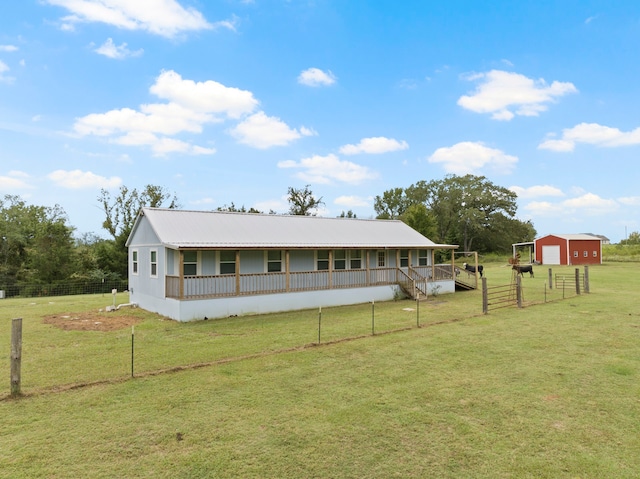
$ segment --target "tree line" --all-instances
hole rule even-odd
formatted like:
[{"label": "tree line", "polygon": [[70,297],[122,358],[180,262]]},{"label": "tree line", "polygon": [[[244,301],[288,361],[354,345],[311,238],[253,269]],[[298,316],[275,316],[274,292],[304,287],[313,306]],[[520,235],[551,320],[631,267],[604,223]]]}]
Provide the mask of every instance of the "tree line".
[{"label": "tree line", "polygon": [[[162,186],[147,185],[139,190],[122,186],[115,196],[106,190],[101,190],[98,200],[104,215],[103,228],[108,235],[106,239],[90,232],[76,236],[65,212],[58,204],[52,207],[29,205],[18,196],[6,195],[0,199],[0,289],[20,283],[51,283],[73,280],[127,280],[128,254],[125,244],[141,207],[181,208],[177,197]],[[450,175],[440,180],[420,181],[405,188],[392,188],[375,197],[374,206],[376,218],[401,220],[438,244],[458,244],[465,251],[509,253],[512,243],[532,241],[536,233],[531,222],[516,219],[516,194],[507,189],[493,184],[484,177],[470,175],[462,176]],[[316,197],[307,184],[304,188],[288,188],[289,215],[316,215],[324,203],[322,197]],[[253,208],[238,207],[233,203],[216,209],[222,211],[254,213],[266,213]],[[351,210],[341,213],[339,217],[356,218]]]}]

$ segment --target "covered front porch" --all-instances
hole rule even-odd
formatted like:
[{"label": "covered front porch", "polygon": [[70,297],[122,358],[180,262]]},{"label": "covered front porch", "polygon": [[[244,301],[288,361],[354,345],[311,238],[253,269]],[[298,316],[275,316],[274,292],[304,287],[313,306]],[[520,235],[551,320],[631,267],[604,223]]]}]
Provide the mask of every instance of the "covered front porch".
[{"label": "covered front porch", "polygon": [[237,270],[235,274],[205,275],[192,275],[166,276],[165,297],[182,300],[289,293],[393,285],[398,285],[406,295],[413,298],[422,297],[448,289],[443,285],[448,282],[453,284],[455,273],[453,264],[436,264],[438,265],[370,268],[356,269],[309,271],[295,272],[291,271],[243,274]]}]

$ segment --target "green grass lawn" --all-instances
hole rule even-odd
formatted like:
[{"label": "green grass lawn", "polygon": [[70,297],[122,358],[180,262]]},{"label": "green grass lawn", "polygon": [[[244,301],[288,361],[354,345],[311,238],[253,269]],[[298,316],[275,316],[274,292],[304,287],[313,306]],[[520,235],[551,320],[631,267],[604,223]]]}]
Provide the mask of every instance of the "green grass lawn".
[{"label": "green grass lawn", "polygon": [[[138,314],[135,336],[137,378],[130,379],[131,329],[109,332],[61,330],[42,322],[43,315],[100,308],[111,303],[111,297],[75,297],[0,301],[0,352],[6,359],[6,384],[0,383],[0,477],[23,478],[109,477],[226,478],[388,478],[392,477],[485,478],[640,478],[640,280],[633,265],[615,263],[589,267],[591,294],[563,294],[556,289],[546,291],[547,267],[535,267],[536,278],[523,277],[525,309],[503,308],[483,316],[480,291],[441,295],[420,304],[406,300],[339,308],[322,308],[321,342],[318,346],[318,310],[181,324],[138,310],[122,310],[114,314]],[[23,317],[23,399],[8,399],[10,317]],[[501,263],[484,264],[489,285],[510,283],[511,271]],[[56,392],[56,387],[97,381],[106,382]],[[554,266],[554,273],[572,274],[575,268]],[[186,369],[159,374],[147,374],[178,367]]]}]

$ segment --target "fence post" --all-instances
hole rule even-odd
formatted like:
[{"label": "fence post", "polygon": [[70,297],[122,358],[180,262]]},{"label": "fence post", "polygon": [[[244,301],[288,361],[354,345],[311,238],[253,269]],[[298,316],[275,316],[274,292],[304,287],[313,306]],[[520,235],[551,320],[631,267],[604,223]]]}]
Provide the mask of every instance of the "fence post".
[{"label": "fence post", "polygon": [[319,307],[318,318],[318,344],[320,344],[321,340],[321,319],[322,315],[321,306]]},{"label": "fence post", "polygon": [[583,289],[585,293],[589,293],[590,292],[589,281],[589,268],[586,264],[584,267],[584,284]]},{"label": "fence post", "polygon": [[372,335],[375,335],[375,303],[373,299],[372,302]]},{"label": "fence post", "polygon": [[575,275],[576,293],[578,295],[580,295],[580,281],[579,268],[576,268],[575,271]]},{"label": "fence post", "polygon": [[548,268],[548,276],[549,288],[550,290],[554,288],[553,287],[552,268]]},{"label": "fence post", "polygon": [[488,314],[488,294],[487,281],[486,277],[482,277],[482,309],[484,314]]},{"label": "fence post", "polygon": [[12,323],[11,350],[11,397],[18,397],[21,393],[21,363],[22,341],[22,318],[13,318]]},{"label": "fence post", "polygon": [[517,306],[518,308],[522,308],[522,289],[521,278],[518,274],[518,276],[516,276],[516,288]]}]

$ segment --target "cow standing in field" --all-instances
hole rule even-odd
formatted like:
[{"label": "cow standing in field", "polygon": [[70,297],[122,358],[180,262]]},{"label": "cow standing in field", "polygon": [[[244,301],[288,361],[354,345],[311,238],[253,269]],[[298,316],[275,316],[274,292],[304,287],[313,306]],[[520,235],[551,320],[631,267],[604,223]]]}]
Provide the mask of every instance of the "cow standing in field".
[{"label": "cow standing in field", "polygon": [[[474,275],[476,271],[476,267],[472,265],[466,264],[468,263],[463,263],[463,266],[465,270],[469,273],[474,273]],[[483,275],[483,267],[482,265],[478,265],[477,270],[481,278]]]},{"label": "cow standing in field", "polygon": [[534,277],[534,274],[532,265],[520,265],[514,264],[512,268],[514,270],[521,276],[525,273],[529,272],[530,276],[530,277]]}]

